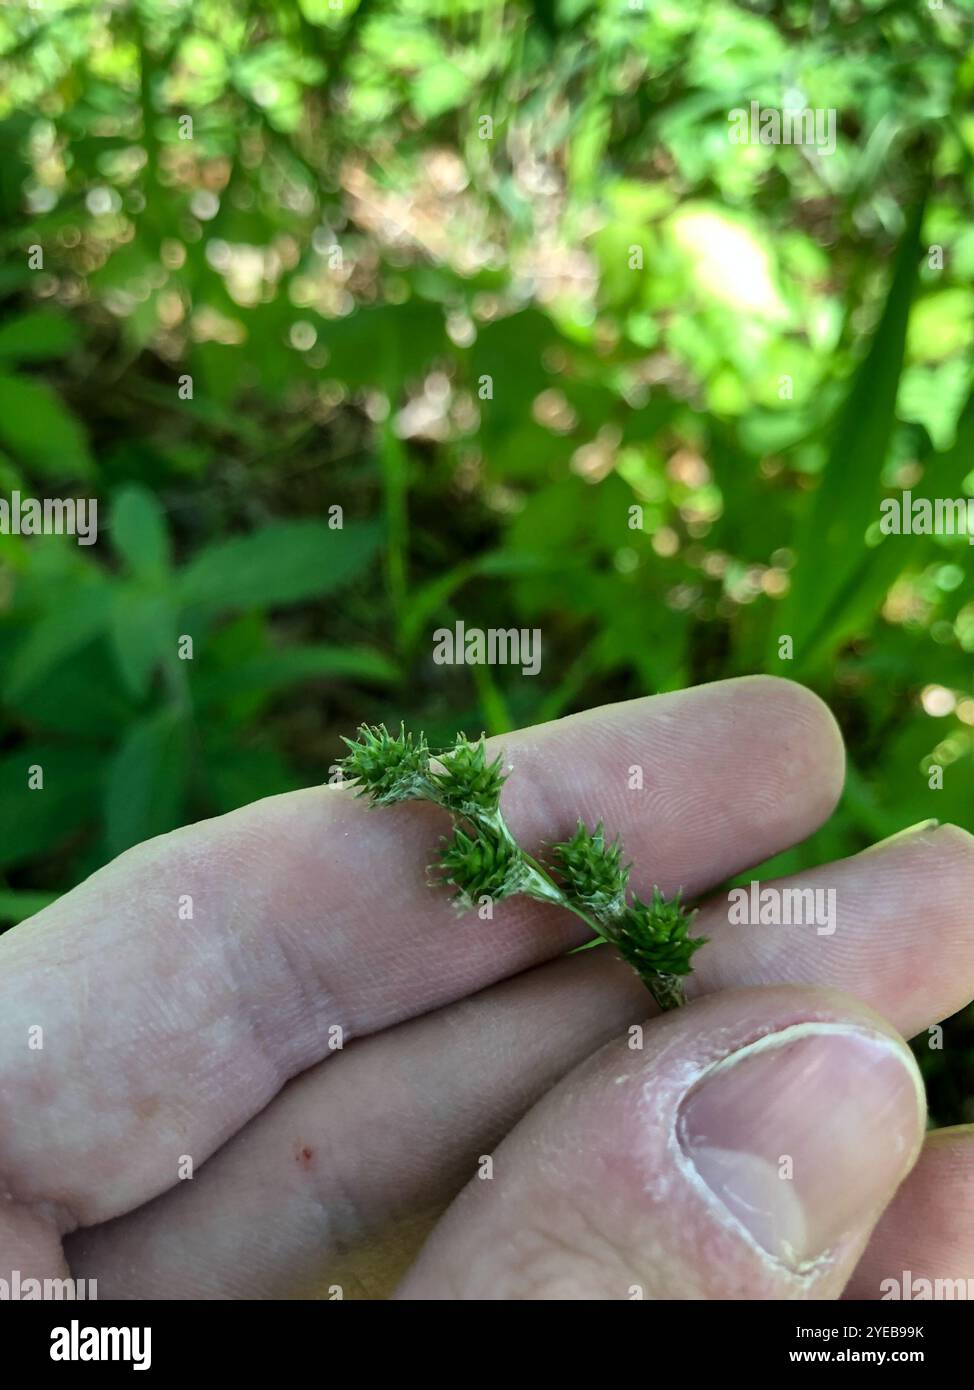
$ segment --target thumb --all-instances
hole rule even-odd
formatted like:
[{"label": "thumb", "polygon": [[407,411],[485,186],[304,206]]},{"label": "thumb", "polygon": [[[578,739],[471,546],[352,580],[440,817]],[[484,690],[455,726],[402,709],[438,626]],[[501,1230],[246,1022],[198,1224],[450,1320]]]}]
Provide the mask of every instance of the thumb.
[{"label": "thumb", "polygon": [[837,1299],[878,1218],[920,1152],[925,1117],[922,1083],[910,1051],[884,1021],[858,1002],[830,991],[776,987],[724,993],[659,1018],[609,1044],[566,1078],[515,1127],[441,1220],[397,1293],[398,1298],[467,1299]]}]

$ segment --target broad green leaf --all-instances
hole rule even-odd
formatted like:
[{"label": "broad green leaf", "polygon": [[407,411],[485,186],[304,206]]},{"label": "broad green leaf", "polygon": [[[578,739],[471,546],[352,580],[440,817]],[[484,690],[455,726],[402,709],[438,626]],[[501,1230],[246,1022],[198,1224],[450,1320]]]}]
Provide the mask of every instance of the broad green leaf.
[{"label": "broad green leaf", "polygon": [[454,61],[443,61],[422,69],[414,79],[412,91],[412,105],[420,120],[431,121],[462,104],[467,98],[473,85],[470,77]]},{"label": "broad green leaf", "polygon": [[107,628],[112,608],[113,586],[101,580],[75,586],[64,594],[60,603],[52,606],[34,625],[18,649],[2,679],[3,689],[15,701],[45,677],[61,661],[81,649]]},{"label": "broad green leaf", "polygon": [[189,727],[183,711],[177,708],[168,708],[131,726],[109,769],[105,804],[106,838],[108,849],[114,855],[143,840],[172,829],[181,824],[189,766]]},{"label": "broad green leaf", "polygon": [[170,552],[168,529],[163,511],[154,495],[146,488],[133,484],[123,488],[114,496],[111,515],[111,540],[114,550],[126,563],[131,572],[141,578],[152,580],[162,578],[169,568]]},{"label": "broad green leaf", "polygon": [[349,523],[342,529],[331,530],[326,523],[314,521],[294,521],[275,524],[252,534],[216,544],[204,549],[183,572],[178,583],[178,595],[182,605],[216,611],[293,603],[332,592],[356,577],[367,567],[379,544],[380,528],[370,523]]},{"label": "broad green leaf", "polygon": [[60,479],[87,478],[92,474],[94,466],[82,428],[50,388],[36,381],[14,376],[0,376],[0,443],[23,465],[47,476]]},{"label": "broad green leaf", "polygon": [[[109,643],[93,641],[81,650],[71,652],[47,670],[43,678],[32,683],[14,698],[8,689],[4,691],[4,703],[27,725],[39,731],[68,735],[81,740],[116,738],[135,715],[135,703],[124,686]],[[4,664],[0,656],[0,672]]]},{"label": "broad green leaf", "polygon": [[0,326],[0,358],[24,362],[42,361],[66,356],[78,346],[80,338],[76,322],[63,315],[46,311],[33,311],[7,321]]},{"label": "broad green leaf", "polygon": [[897,412],[902,420],[922,424],[939,450],[949,447],[955,433],[959,413],[967,394],[970,375],[970,364],[962,358],[957,358],[936,367],[911,366],[905,370],[901,381]]},{"label": "broad green leaf", "polygon": [[115,591],[111,620],[111,632],[113,647],[120,672],[131,694],[140,700],[146,693],[153,673],[167,657],[172,658],[176,651],[175,613],[169,593],[146,590],[136,587],[119,586]]},{"label": "broad green leaf", "polygon": [[[266,746],[243,746],[238,743],[217,743],[205,749],[205,764],[206,784],[212,798],[214,811],[224,813],[265,797],[296,789],[302,784],[275,748]],[[310,781],[324,781],[324,773],[310,777]]]},{"label": "broad green leaf", "polygon": [[440,305],[427,303],[415,295],[399,305],[382,304],[365,308],[341,318],[323,319],[317,322],[319,341],[330,353],[336,376],[349,387],[379,386],[387,393],[400,390],[404,373],[414,374],[450,348],[446,334],[443,309]]},{"label": "broad green leaf", "polygon": [[321,644],[312,646],[292,646],[245,660],[223,671],[197,676],[193,683],[194,700],[203,705],[244,694],[267,695],[306,680],[323,678],[346,679],[372,684],[390,684],[399,679],[399,668],[383,654],[374,650]]},{"label": "broad green leaf", "polygon": [[909,354],[914,360],[940,362],[969,347],[974,337],[974,292],[960,287],[936,292],[917,301],[911,313],[908,327],[907,344]]},{"label": "broad green leaf", "polygon": [[[84,747],[77,748],[52,742],[23,745],[0,758],[0,824],[4,828],[0,840],[0,870],[56,851],[67,835],[81,828],[93,818],[101,769],[101,757],[97,750]],[[39,769],[43,785],[31,787],[29,778],[31,768]]]}]

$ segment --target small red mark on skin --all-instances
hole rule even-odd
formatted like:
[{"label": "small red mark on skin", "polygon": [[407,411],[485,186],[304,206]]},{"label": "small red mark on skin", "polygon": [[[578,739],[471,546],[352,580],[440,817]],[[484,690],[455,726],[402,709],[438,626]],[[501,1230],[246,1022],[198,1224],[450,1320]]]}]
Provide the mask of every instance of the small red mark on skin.
[{"label": "small red mark on skin", "polygon": [[301,1164],[302,1167],[306,1168],[310,1167],[314,1152],[311,1147],[303,1146],[299,1146],[296,1151],[295,1156],[296,1161]]}]

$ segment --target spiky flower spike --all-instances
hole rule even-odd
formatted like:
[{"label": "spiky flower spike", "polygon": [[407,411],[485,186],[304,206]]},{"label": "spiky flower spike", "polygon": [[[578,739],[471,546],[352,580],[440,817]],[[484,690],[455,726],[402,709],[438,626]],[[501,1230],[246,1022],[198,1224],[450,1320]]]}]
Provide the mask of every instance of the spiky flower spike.
[{"label": "spiky flower spike", "polygon": [[591,909],[595,915],[615,914],[624,909],[629,870],[621,861],[622,848],[618,839],[607,845],[601,820],[591,833],[580,819],[572,839],[552,846],[552,856],[567,893],[582,906]]},{"label": "spiky flower spike", "polygon": [[697,912],[689,911],[681,904],[679,892],[673,900],[667,900],[658,887],[653,887],[650,903],[644,903],[635,894],[629,908],[610,925],[606,933],[624,960],[640,975],[662,1008],[672,1007],[672,1001],[683,1003],[683,977],[692,972],[691,956],[706,942],[705,938],[690,938],[689,931]]},{"label": "spiky flower spike", "polygon": [[634,895],[631,904],[626,899],[630,866],[623,865],[620,841],[607,843],[601,821],[591,833],[580,820],[572,839],[553,846],[553,855],[567,898],[591,914],[600,937],[614,945],[622,958],[639,974],[662,1009],[683,1003],[682,977],[692,971],[691,956],[705,941],[687,934],[696,914],[682,907],[679,894],[671,901],[655,886],[649,904]]},{"label": "spiky flower spike", "polygon": [[441,769],[432,773],[432,779],[439,793],[440,804],[457,814],[473,820],[490,819],[498,813],[501,790],[506,779],[501,771],[502,761],[501,756],[488,763],[483,737],[475,743],[469,742],[464,734],[457,734],[454,748],[440,756]]},{"label": "spiky flower spike", "polygon": [[463,910],[479,907],[486,899],[493,903],[520,892],[525,882],[527,867],[517,845],[492,831],[483,830],[470,836],[458,825],[442,851],[438,866],[445,880],[456,887],[456,901]]},{"label": "spiky flower spike", "polygon": [[342,739],[350,751],[342,765],[345,780],[356,783],[359,795],[367,795],[374,805],[387,805],[410,799],[424,798],[428,795],[430,752],[422,733],[414,744],[413,734],[407,734],[401,724],[399,736],[390,735],[383,724],[375,727],[364,725],[359,727],[357,740]]},{"label": "spiky flower spike", "polygon": [[344,740],[349,749],[342,771],[377,806],[412,799],[426,799],[448,810],[454,821],[453,837],[444,843],[436,869],[456,889],[455,900],[462,911],[520,893],[565,907],[587,923],[598,942],[610,942],[640,977],[663,1010],[684,1004],[683,978],[692,971],[691,958],[706,939],[688,936],[695,914],[654,888],[649,902],[627,897],[629,872],[618,839],[608,843],[601,821],[592,832],[580,821],[571,839],[552,846],[552,870],[526,853],[517,842],[499,809],[504,777],[501,757],[488,761],[484,739],[474,742],[458,733],[453,747],[433,756],[422,733],[415,739],[403,729],[394,738],[383,726],[361,726],[356,741]]}]

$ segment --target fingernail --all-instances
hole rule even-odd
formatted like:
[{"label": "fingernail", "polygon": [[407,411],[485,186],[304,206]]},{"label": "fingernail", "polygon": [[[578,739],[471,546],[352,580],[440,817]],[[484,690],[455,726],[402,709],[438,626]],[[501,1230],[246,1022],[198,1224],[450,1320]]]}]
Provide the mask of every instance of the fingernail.
[{"label": "fingernail", "polygon": [[922,1085],[910,1052],[893,1038],[847,1025],[811,1023],[798,1025],[770,1035],[718,1062],[684,1098],[676,1124],[680,1146],[699,1177],[728,1214],[767,1253],[792,1270],[802,1270],[855,1231],[868,1229],[910,1166],[922,1139],[924,1116]]},{"label": "fingernail", "polygon": [[902,829],[867,847],[862,853],[868,853],[890,844],[939,827],[940,823],[937,818],[928,818]]}]

